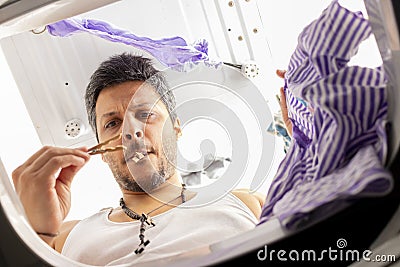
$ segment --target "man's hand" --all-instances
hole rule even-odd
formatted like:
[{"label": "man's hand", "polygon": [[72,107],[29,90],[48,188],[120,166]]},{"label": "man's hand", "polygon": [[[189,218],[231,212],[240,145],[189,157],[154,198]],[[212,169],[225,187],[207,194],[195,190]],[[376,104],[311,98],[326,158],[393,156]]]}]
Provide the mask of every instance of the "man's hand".
[{"label": "man's hand", "polygon": [[[71,202],[71,194],[70,190],[72,181],[77,172],[88,162],[90,155],[86,153],[87,149],[83,148],[76,149],[53,147],[45,146],[33,155],[23,164],[13,171],[12,176],[13,182],[17,193],[24,207],[25,212],[32,227],[36,232],[49,233],[57,233],[60,229],[62,223],[70,210]],[[50,244],[52,238],[42,238]]]},{"label": "man's hand", "polygon": [[[280,90],[280,98],[279,102],[282,113],[283,120],[286,128],[289,135],[290,136],[292,137],[292,123],[288,116],[288,110],[287,105],[285,92],[283,87],[281,87]],[[283,79],[285,76],[286,71],[282,70],[276,70],[276,74],[279,75],[277,76]]]}]

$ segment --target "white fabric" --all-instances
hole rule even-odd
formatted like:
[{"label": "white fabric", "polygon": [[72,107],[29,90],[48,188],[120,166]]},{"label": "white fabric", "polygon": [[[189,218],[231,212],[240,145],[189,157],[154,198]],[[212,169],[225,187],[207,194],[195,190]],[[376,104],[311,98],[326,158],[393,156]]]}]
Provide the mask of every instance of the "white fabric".
[{"label": "white fabric", "polygon": [[111,208],[100,212],[78,223],[70,233],[63,247],[62,254],[73,260],[86,264],[99,266],[141,263],[175,255],[217,242],[254,228],[258,221],[250,209],[235,196],[230,193],[218,201],[199,207],[189,206],[193,199],[177,207],[162,214],[152,217],[156,226],[149,228],[145,231],[145,237],[151,241],[142,254],[138,255],[134,252],[140,242],[138,237],[140,224],[138,221],[120,223],[112,222],[108,218]]}]

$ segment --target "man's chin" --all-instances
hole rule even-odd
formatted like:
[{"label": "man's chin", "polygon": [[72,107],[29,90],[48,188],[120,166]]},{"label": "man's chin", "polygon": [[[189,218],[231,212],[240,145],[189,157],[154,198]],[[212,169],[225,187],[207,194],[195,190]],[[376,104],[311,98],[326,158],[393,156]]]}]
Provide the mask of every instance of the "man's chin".
[{"label": "man's chin", "polygon": [[138,193],[145,192],[137,183],[130,178],[124,177],[126,178],[123,178],[117,179],[117,182],[120,188],[124,190],[133,192]]},{"label": "man's chin", "polygon": [[120,181],[119,183],[120,187],[125,189],[126,190],[134,192],[142,192],[151,193],[156,190],[167,181],[164,177],[157,173],[153,173],[153,174],[146,176],[141,176],[140,178],[136,178],[132,180],[134,178],[127,178],[123,179],[126,181]]}]

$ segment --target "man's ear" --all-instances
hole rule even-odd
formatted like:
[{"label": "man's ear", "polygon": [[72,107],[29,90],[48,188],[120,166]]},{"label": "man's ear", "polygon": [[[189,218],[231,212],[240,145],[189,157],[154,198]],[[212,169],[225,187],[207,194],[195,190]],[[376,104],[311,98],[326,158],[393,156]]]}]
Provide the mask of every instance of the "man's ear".
[{"label": "man's ear", "polygon": [[179,138],[182,134],[182,130],[180,124],[180,119],[178,118],[176,118],[174,124],[174,129],[176,133],[177,138]]}]

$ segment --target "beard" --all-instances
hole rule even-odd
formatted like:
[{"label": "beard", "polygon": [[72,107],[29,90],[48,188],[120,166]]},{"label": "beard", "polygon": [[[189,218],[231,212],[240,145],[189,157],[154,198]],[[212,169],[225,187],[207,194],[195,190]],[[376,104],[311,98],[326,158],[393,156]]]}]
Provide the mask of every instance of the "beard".
[{"label": "beard", "polygon": [[[110,153],[104,155],[105,160],[108,164],[114,176],[114,177],[120,188],[133,192],[151,192],[166,182],[176,172],[177,144],[176,137],[172,136],[164,140],[162,148],[159,151],[156,163],[154,164],[149,159],[135,163],[131,160],[128,163],[125,158],[121,160]],[[141,146],[134,145],[136,148]]]}]

